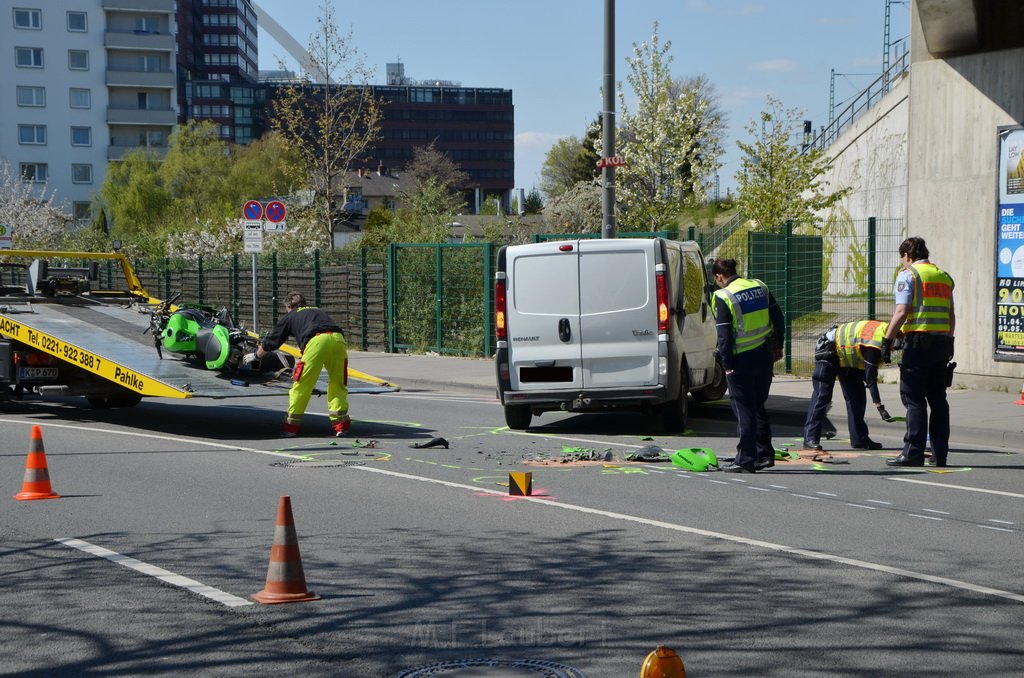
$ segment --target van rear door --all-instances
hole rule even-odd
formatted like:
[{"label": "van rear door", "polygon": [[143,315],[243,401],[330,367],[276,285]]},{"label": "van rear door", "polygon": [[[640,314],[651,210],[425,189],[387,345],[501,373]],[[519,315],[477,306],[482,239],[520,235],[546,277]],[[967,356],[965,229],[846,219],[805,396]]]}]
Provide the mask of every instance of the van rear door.
[{"label": "van rear door", "polygon": [[658,384],[659,335],[657,329],[657,307],[655,283],[656,249],[661,241],[643,238],[579,240],[579,293],[582,382],[586,388],[650,386]]},{"label": "van rear door", "polygon": [[513,391],[561,390],[582,388],[584,384],[581,365],[580,330],[580,288],[578,246],[576,241],[542,243],[509,247],[506,251],[506,271],[508,278],[507,301],[510,385]]}]

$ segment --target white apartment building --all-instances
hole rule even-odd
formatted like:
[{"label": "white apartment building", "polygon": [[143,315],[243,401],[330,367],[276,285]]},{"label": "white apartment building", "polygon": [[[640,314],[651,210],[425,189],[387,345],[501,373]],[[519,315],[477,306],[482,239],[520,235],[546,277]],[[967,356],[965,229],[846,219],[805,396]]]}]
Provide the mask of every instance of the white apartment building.
[{"label": "white apartment building", "polygon": [[10,164],[12,173],[33,184],[47,197],[51,196],[74,218],[85,222],[91,218],[91,205],[104,180],[108,160],[119,160],[128,150],[140,146],[154,147],[161,156],[178,118],[175,69],[175,0],[12,0],[0,14],[0,158]]}]

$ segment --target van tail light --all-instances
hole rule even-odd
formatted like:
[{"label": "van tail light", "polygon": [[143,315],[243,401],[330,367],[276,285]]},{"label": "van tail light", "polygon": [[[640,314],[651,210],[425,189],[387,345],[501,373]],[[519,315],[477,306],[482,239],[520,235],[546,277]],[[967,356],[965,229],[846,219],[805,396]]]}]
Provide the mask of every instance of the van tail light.
[{"label": "van tail light", "polygon": [[656,277],[657,311],[658,315],[658,329],[659,333],[668,332],[669,326],[668,286],[664,272],[657,272]]},{"label": "van tail light", "polygon": [[495,319],[496,339],[503,340],[507,338],[506,315],[506,284],[504,280],[498,280],[495,285]]}]

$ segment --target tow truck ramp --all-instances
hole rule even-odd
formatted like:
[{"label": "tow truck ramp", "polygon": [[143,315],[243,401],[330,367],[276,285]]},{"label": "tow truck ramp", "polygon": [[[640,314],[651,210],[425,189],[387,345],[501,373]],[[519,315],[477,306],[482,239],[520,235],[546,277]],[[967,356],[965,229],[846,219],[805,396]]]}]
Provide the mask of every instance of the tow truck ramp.
[{"label": "tow truck ramp", "polygon": [[[206,369],[202,363],[164,350],[160,357],[149,331],[151,315],[160,301],[148,295],[136,277],[126,257],[122,254],[25,251],[8,250],[2,254],[7,262],[9,257],[84,260],[116,259],[121,265],[128,291],[91,290],[88,269],[55,269],[35,262],[25,267],[27,280],[24,289],[5,285],[0,292],[0,337],[6,338],[6,369],[9,383],[34,386],[38,392],[90,396],[88,392],[122,394],[109,404],[135,405],[141,397],[183,398],[221,398],[279,395],[291,388],[291,372],[284,370],[274,373],[242,372],[228,373]],[[376,393],[397,391],[400,387],[351,369],[349,393]],[[44,365],[29,365],[19,361],[22,349],[55,357]],[[326,392],[326,375],[322,375],[317,389]],[[297,357],[298,349],[288,345],[282,350]],[[60,271],[72,271],[72,276],[62,278]],[[104,402],[99,395],[89,401]]]}]

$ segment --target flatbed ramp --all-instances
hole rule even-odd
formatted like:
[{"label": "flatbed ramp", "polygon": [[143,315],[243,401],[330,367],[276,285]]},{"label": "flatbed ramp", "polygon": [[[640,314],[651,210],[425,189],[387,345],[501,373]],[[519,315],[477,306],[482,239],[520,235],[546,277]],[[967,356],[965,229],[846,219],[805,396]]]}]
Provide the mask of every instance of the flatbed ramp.
[{"label": "flatbed ramp", "polygon": [[[189,398],[195,397],[224,398],[282,394],[291,387],[291,373],[228,375],[207,368],[164,350],[162,360],[157,354],[152,335],[147,332],[152,305],[135,303],[128,305],[91,300],[59,299],[0,304],[0,333],[43,351],[144,396],[152,397]],[[350,383],[349,393],[375,393],[397,391],[397,387],[365,375],[371,380],[365,385]],[[318,391],[326,391],[327,382],[325,373],[317,384]]]}]

